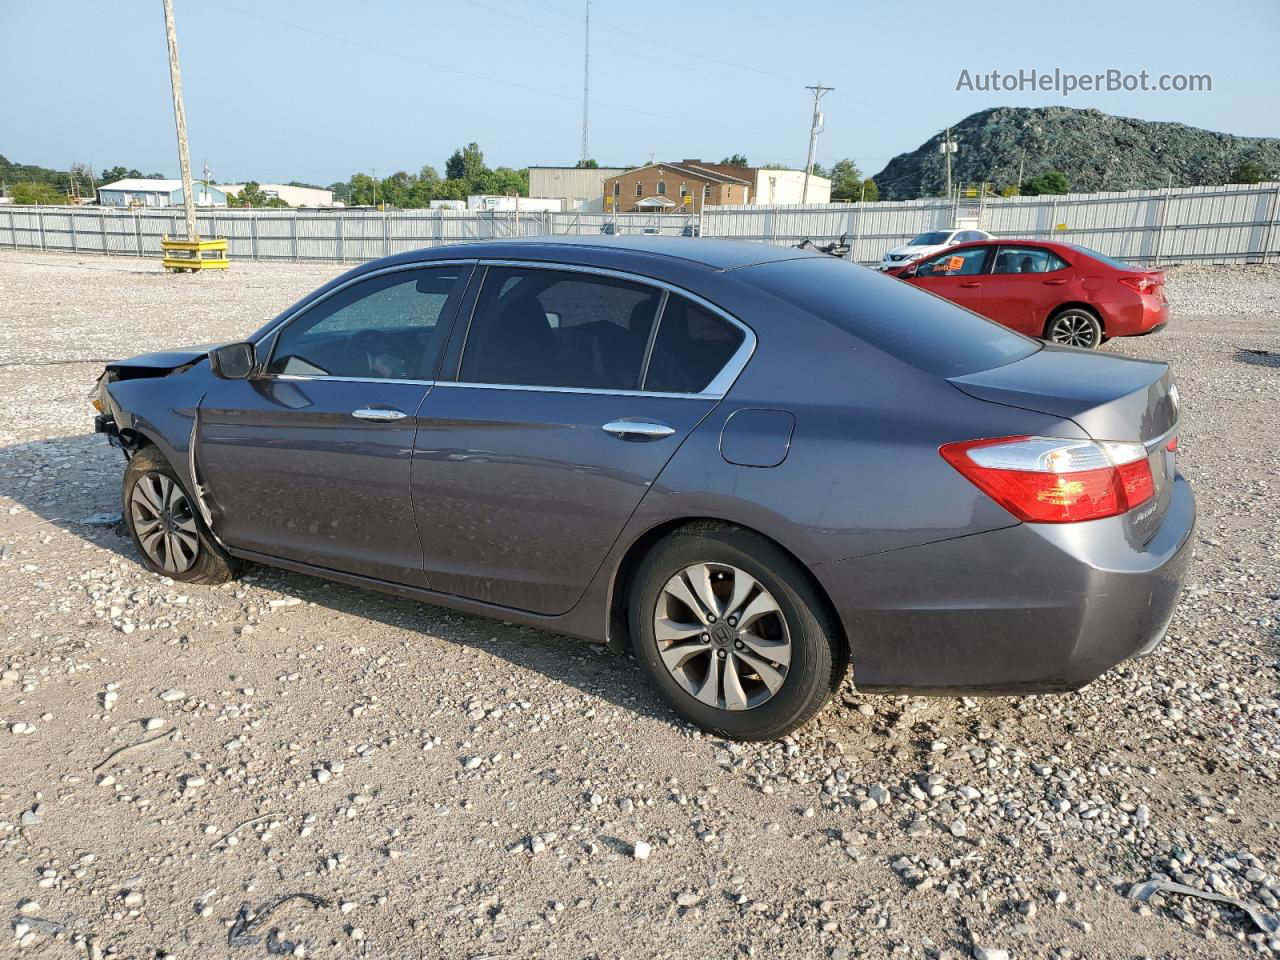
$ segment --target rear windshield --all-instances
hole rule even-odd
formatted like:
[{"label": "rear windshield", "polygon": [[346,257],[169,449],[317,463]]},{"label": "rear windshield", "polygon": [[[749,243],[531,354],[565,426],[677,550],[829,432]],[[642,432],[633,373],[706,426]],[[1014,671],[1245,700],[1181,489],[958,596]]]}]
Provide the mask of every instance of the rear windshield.
[{"label": "rear windshield", "polygon": [[872,346],[916,368],[941,377],[956,377],[1006,364],[1037,352],[1039,343],[900,280],[830,257],[813,257],[768,263],[736,271],[735,276],[748,284],[799,307],[846,330]]},{"label": "rear windshield", "polygon": [[1070,247],[1092,258],[1110,266],[1121,270],[1132,271],[1139,269],[1132,264],[1110,257],[1089,248],[1071,243]]}]

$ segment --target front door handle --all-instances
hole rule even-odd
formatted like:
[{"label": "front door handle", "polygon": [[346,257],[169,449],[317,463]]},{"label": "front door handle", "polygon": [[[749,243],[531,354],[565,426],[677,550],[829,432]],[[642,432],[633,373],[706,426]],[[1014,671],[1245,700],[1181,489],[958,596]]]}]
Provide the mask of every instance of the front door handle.
[{"label": "front door handle", "polygon": [[1045,279],[1043,283],[1047,285],[1063,285],[1067,283],[1066,279],[1060,278]]},{"label": "front door handle", "polygon": [[981,286],[981,282],[971,281],[966,282],[961,282],[958,287],[965,288],[977,288]]},{"label": "front door handle", "polygon": [[399,410],[387,408],[360,408],[352,412],[352,416],[359,419],[376,422],[392,422],[404,419],[409,415]]},{"label": "front door handle", "polygon": [[601,429],[621,439],[628,440],[650,441],[665,438],[675,433],[675,429],[665,424],[650,421],[619,419],[603,424]]}]

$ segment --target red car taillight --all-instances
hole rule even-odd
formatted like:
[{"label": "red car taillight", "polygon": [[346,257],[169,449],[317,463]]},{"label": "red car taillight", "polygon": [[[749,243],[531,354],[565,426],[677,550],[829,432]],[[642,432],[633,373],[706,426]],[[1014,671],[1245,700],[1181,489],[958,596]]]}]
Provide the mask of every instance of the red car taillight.
[{"label": "red car taillight", "polygon": [[1123,276],[1119,278],[1119,282],[1142,294],[1154,293],[1162,284],[1162,279],[1149,275]]},{"label": "red car taillight", "polygon": [[1122,514],[1154,497],[1154,481],[1143,444],[1023,436],[947,443],[938,452],[971,482],[1020,520],[1036,523],[1067,523],[1098,519]]}]

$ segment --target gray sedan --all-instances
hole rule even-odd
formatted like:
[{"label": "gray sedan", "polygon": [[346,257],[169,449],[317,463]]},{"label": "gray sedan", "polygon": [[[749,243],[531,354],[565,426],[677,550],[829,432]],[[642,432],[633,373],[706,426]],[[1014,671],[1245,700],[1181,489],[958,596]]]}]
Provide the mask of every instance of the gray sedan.
[{"label": "gray sedan", "polygon": [[774,738],[812,718],[852,666],[859,690],[1005,694],[1072,690],[1160,642],[1175,606],[1196,511],[1189,487],[1176,470],[1178,399],[1166,365],[1040,344],[892,278],[813,252],[702,239],[607,237],[476,243],[408,253],[360,266],[309,295],[242,342],[139,356],[109,365],[99,383],[97,428],[125,451],[124,512],[144,565],[175,580],[211,584],[234,577],[245,561],[261,562],[593,640],[633,652],[651,683],[676,712],[706,729],[735,738]]}]

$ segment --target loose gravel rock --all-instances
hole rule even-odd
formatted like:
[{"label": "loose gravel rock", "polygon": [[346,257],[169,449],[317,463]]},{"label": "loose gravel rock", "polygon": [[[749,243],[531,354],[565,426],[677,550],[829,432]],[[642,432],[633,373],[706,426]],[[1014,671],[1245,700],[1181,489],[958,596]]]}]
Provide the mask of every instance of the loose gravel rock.
[{"label": "loose gravel rock", "polygon": [[1171,328],[1155,337],[1109,342],[1106,351],[1170,360],[1184,397],[1180,463],[1196,487],[1201,511],[1186,592],[1163,647],[1071,696],[945,699],[861,696],[850,682],[810,726],[779,742],[729,744],[680,723],[643,684],[634,665],[591,644],[261,567],[223,588],[190,587],[143,571],[111,516],[119,513],[120,455],[91,433],[87,392],[104,358],[239,336],[342,269],[339,265],[235,264],[225,276],[167,276],[154,261],[0,251],[0,631],[0,894],[13,924],[0,934],[0,955],[52,957],[266,956],[269,949],[315,956],[832,957],[1226,957],[1280,952],[1280,943],[1231,907],[1170,894],[1129,901],[1132,884],[1158,878],[1247,900],[1280,914],[1280,699],[1280,543],[1275,478],[1280,470],[1280,270],[1271,266],[1170,268]]}]

